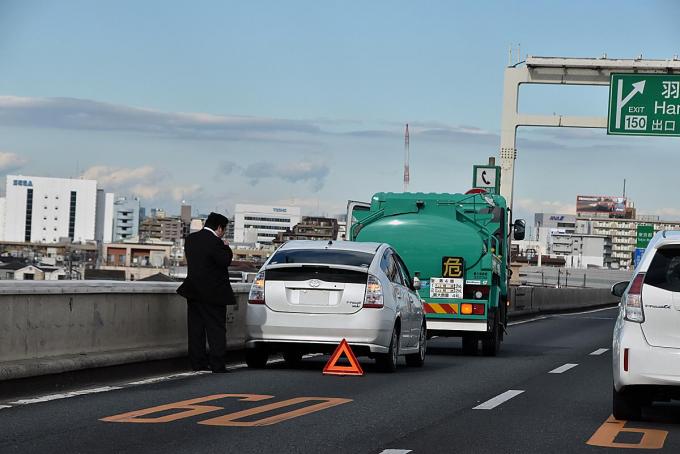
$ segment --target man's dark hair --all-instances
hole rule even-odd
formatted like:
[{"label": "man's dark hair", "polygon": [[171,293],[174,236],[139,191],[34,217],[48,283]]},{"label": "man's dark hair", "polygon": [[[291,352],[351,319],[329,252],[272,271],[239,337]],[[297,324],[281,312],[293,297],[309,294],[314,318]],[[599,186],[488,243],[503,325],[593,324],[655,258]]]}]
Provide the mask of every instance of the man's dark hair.
[{"label": "man's dark hair", "polygon": [[211,212],[206,220],[204,225],[209,228],[215,230],[220,227],[226,229],[227,223],[228,225],[228,220],[225,216],[215,212]]}]

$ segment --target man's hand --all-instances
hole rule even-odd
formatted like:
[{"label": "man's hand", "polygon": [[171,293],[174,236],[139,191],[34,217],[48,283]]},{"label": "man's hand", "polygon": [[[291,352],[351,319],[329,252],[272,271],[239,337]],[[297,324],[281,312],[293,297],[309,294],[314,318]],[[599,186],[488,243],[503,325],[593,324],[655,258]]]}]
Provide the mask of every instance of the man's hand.
[{"label": "man's hand", "polygon": [[223,238],[222,241],[225,246],[228,246],[229,245],[229,241],[228,240]]}]

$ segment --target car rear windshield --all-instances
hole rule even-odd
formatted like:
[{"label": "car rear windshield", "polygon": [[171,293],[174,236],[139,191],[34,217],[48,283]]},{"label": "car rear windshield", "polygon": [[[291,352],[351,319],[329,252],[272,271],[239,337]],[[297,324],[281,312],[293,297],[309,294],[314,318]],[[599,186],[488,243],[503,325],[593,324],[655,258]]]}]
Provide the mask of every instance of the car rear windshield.
[{"label": "car rear windshield", "polygon": [[342,250],[329,250],[325,249],[311,250],[301,250],[279,250],[272,258],[269,264],[313,264],[336,265],[341,265],[361,267],[369,267],[375,254],[363,252]]},{"label": "car rear windshield", "polygon": [[658,249],[655,255],[646,274],[644,283],[665,290],[675,292],[680,292],[680,246],[671,246]]}]

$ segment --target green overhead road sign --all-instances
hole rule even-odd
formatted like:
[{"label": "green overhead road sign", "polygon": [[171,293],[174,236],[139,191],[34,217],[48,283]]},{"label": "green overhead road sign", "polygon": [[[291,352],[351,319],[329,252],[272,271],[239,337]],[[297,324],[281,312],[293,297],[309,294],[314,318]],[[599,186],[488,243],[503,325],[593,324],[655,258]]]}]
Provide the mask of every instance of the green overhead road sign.
[{"label": "green overhead road sign", "polygon": [[637,228],[636,243],[636,247],[643,249],[647,247],[650,241],[654,235],[654,227],[651,225],[638,225]]},{"label": "green overhead road sign", "polygon": [[608,117],[608,134],[629,135],[680,136],[680,74],[634,74],[611,74]]}]

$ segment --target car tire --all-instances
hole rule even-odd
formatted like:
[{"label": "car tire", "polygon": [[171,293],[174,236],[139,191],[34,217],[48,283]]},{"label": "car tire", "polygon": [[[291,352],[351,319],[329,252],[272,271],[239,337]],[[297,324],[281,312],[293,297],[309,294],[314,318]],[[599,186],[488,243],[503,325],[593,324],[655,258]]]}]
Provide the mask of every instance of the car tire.
[{"label": "car tire", "polygon": [[288,366],[293,367],[297,366],[301,363],[303,354],[298,350],[287,350],[289,351],[284,351],[282,355],[285,362]]},{"label": "car tire", "polygon": [[413,367],[422,367],[424,364],[426,352],[427,344],[427,336],[426,325],[423,323],[421,327],[419,338],[418,349],[418,353],[406,355],[405,360],[407,365]]},{"label": "car tire", "polygon": [[621,420],[637,421],[641,419],[642,413],[641,408],[643,403],[642,400],[638,394],[634,389],[622,389],[620,392],[613,388],[612,414],[616,419]]},{"label": "car tire", "polygon": [[500,325],[497,314],[494,317],[493,327],[491,333],[487,334],[482,340],[482,352],[484,356],[496,356],[500,350],[501,342]]},{"label": "car tire", "polygon": [[268,352],[264,348],[260,347],[255,348],[247,349],[245,354],[246,358],[246,363],[249,368],[260,369],[265,367],[267,363],[268,359]]},{"label": "car tire", "polygon": [[476,335],[463,335],[462,340],[462,349],[464,354],[469,356],[473,356],[477,354],[478,348],[478,339]]},{"label": "car tire", "polygon": [[400,333],[397,326],[395,326],[392,333],[390,345],[387,353],[379,354],[376,359],[379,368],[382,372],[391,373],[395,372],[397,368],[398,353],[399,337]]}]

